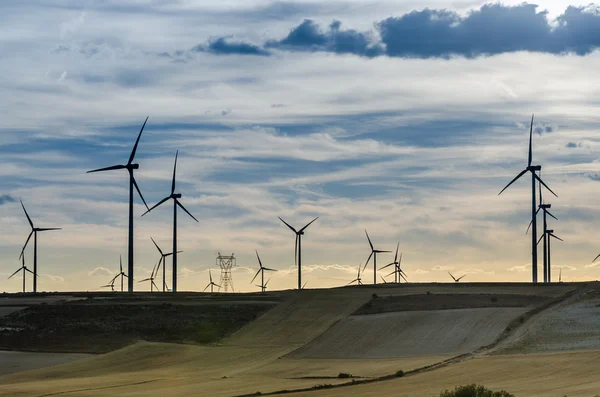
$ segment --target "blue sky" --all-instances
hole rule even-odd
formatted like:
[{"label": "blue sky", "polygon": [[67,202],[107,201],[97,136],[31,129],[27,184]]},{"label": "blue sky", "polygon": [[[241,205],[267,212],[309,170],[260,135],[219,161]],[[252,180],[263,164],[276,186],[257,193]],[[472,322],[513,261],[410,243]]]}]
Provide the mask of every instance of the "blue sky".
[{"label": "blue sky", "polygon": [[[535,111],[534,162],[543,165],[543,178],[560,197],[552,200],[555,232],[566,241],[553,246],[555,270],[562,266],[565,280],[598,279],[600,268],[589,263],[600,251],[598,236],[600,177],[598,128],[600,8],[576,1],[549,1],[538,7],[513,0],[491,5],[481,1],[377,1],[287,2],[227,0],[214,6],[202,1],[26,1],[0,5],[1,105],[4,110],[0,136],[0,291],[19,291],[20,279],[5,280],[19,265],[18,256],[29,230],[18,200],[22,199],[36,224],[64,229],[40,235],[40,290],[98,289],[117,272],[119,255],[127,256],[127,173],[84,174],[86,170],[125,162],[144,118],[150,116],[139,146],[137,179],[149,205],[168,194],[175,150],[179,150],[178,185],[183,204],[200,220],[199,224],[180,213],[179,232],[181,289],[203,289],[218,252],[235,252],[239,262],[233,281],[239,290],[255,290],[249,282],[256,264],[254,250],[259,249],[264,265],[280,269],[268,285],[275,289],[295,286],[294,237],[277,216],[299,227],[319,215],[303,239],[304,278],[311,287],[341,285],[351,280],[369,254],[365,227],[378,247],[391,250],[399,242],[410,281],[449,281],[448,271],[467,274],[466,281],[529,281],[530,241],[524,232],[529,221],[529,187],[523,180],[498,198],[498,191],[526,165],[528,122]],[[136,201],[136,273],[146,278],[158,258],[151,236],[166,250],[171,244],[171,211],[165,206],[140,219],[144,207]],[[371,280],[371,266],[364,277]]]}]

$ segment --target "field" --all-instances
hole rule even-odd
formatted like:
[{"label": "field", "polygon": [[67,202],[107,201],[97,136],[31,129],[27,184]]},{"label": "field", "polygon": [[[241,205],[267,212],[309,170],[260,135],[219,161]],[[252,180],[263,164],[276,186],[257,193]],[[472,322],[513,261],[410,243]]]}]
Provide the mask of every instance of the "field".
[{"label": "field", "polygon": [[[521,396],[594,396],[600,389],[600,351],[594,343],[585,342],[589,336],[598,341],[598,284],[564,284],[548,286],[521,284],[460,284],[418,284],[351,287],[326,290],[283,291],[279,293],[226,295],[194,294],[164,297],[159,294],[121,295],[110,303],[126,311],[169,304],[199,310],[194,316],[205,320],[219,308],[236,307],[238,312],[254,306],[267,307],[259,316],[215,344],[162,343],[140,340],[123,348],[56,366],[0,376],[0,396],[40,396],[44,395],[89,396],[115,395],[126,396],[235,396],[296,390],[298,396],[434,396],[444,389],[467,383],[481,383],[491,388],[503,388]],[[68,303],[56,300],[46,306],[80,306],[90,309],[107,305],[106,295],[93,297],[71,296]],[[561,334],[576,317],[587,326],[565,333],[568,343],[555,344],[557,336],[550,331],[560,319],[566,325],[553,332]],[[525,345],[532,354],[522,354]],[[400,369],[406,376],[394,377]],[[37,305],[27,310],[42,310]]]}]

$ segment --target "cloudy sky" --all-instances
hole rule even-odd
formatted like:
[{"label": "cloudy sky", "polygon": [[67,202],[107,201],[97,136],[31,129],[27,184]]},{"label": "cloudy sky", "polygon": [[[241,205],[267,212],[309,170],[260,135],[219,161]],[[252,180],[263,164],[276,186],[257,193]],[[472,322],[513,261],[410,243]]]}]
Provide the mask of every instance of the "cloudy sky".
[{"label": "cloudy sky", "polygon": [[[514,1],[490,4],[480,1],[308,1],[224,0],[219,2],[144,0],[25,0],[0,4],[0,109],[0,291],[19,291],[21,278],[5,279],[20,266],[18,256],[30,229],[18,200],[24,203],[36,226],[64,228],[39,235],[39,290],[96,290],[118,271],[119,255],[127,256],[127,172],[118,171],[86,175],[85,170],[125,163],[144,119],[150,117],[139,146],[137,180],[150,206],[168,194],[175,151],[179,149],[178,186],[183,203],[200,222],[179,213],[180,290],[204,289],[218,252],[236,254],[238,267],[233,274],[236,290],[257,290],[250,283],[258,250],[265,265],[279,269],[268,286],[281,289],[295,286],[294,235],[277,219],[277,215],[299,228],[318,215],[303,239],[304,279],[309,287],[343,285],[355,277],[357,266],[369,257],[365,228],[378,249],[394,250],[399,241],[409,281],[450,281],[446,270],[466,275],[465,281],[530,281],[530,239],[524,234],[529,222],[530,187],[524,178],[498,197],[498,191],[526,166],[529,120],[535,112],[534,163],[543,165],[543,178],[560,197],[551,199],[555,233],[566,241],[553,244],[554,275],[562,266],[564,281],[599,279],[600,267],[590,263],[600,251],[600,112],[600,7],[577,1],[544,1],[543,7]],[[169,251],[172,234],[172,207],[161,207],[140,219],[145,207],[136,195],[136,279],[147,277],[159,256],[149,237]],[[26,252],[26,264],[32,266],[32,244]],[[381,256],[378,263],[388,263],[394,255]],[[371,265],[363,277],[372,281]]]}]

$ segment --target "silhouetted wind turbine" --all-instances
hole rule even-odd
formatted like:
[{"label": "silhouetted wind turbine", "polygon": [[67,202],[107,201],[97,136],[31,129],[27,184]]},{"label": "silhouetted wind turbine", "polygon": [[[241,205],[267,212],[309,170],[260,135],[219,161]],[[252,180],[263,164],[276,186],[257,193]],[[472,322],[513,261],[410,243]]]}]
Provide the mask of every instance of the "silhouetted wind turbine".
[{"label": "silhouetted wind turbine", "polygon": [[209,277],[210,281],[208,285],[207,285],[203,291],[203,292],[210,287],[211,289],[211,295],[213,292],[213,287],[215,286],[220,288],[220,285],[217,284],[213,282],[211,271],[209,268]]},{"label": "silhouetted wind turbine", "polygon": [[400,266],[402,258],[402,253],[400,254],[400,258],[398,259],[399,244],[398,242],[397,248],[394,259],[394,261],[387,265],[386,265],[378,270],[382,270],[388,267],[393,265],[394,267],[394,271],[386,276],[386,277],[390,275],[394,274],[394,282],[397,283],[399,282],[401,278],[404,278],[406,282],[406,278],[402,275],[403,272]]},{"label": "silhouetted wind turbine", "polygon": [[562,281],[562,268],[561,266],[559,273],[559,283],[563,282]]},{"label": "silhouetted wind turbine", "polygon": [[375,250],[373,245],[367,232],[365,228],[365,232],[371,249],[371,253],[368,258],[363,268],[363,272],[371,258],[372,256],[374,260],[374,286],[377,282],[376,275],[377,270],[376,263],[377,253],[388,253],[392,251],[379,250]]},{"label": "silhouetted wind turbine", "polygon": [[[24,245],[20,255],[19,259],[23,258],[25,250],[32,235],[34,236],[34,257],[33,274],[38,275],[37,268],[37,233],[40,232],[56,230],[61,230],[61,228],[36,228],[33,223],[26,210],[21,200],[21,204],[32,230],[31,231]],[[37,277],[33,277],[33,292],[36,293],[37,291]]]},{"label": "silhouetted wind turbine", "polygon": [[295,264],[298,268],[298,289],[302,289],[301,278],[301,236],[304,235],[304,230],[320,217],[315,218],[298,231],[286,222],[280,217],[278,217],[284,224],[294,232],[296,236],[295,245]]},{"label": "silhouetted wind turbine", "polygon": [[348,285],[353,284],[355,281],[357,284],[358,285],[363,285],[362,281],[361,280],[361,270],[362,264],[359,264],[358,269],[358,271],[356,279],[353,280],[346,285]]},{"label": "silhouetted wind turbine", "polygon": [[[546,231],[548,226],[547,225],[547,215],[548,215],[557,220],[559,220],[554,215],[550,213],[551,204],[544,204],[543,199],[541,184],[538,184],[539,192],[539,199],[540,203],[536,212],[536,216],[541,209],[543,212],[543,230]],[[548,237],[544,231],[543,235],[543,261],[544,281],[545,283],[549,282],[548,271],[547,241]],[[526,234],[527,234],[532,224],[530,221]],[[541,176],[541,169],[540,171],[540,178]]]},{"label": "silhouetted wind turbine", "polygon": [[532,137],[534,116],[532,115],[530,130],[528,161],[528,166],[515,177],[498,195],[499,195],[512,184],[526,173],[531,171],[532,179],[532,253],[532,279],[534,283],[537,283],[537,242],[536,203],[535,186],[536,180],[545,187],[553,194],[558,197],[542,180],[536,173],[536,171],[541,171],[541,165],[532,166]]},{"label": "silhouetted wind turbine", "polygon": [[459,282],[460,280],[466,276],[467,275],[464,275],[460,277],[456,278],[449,272],[448,273],[452,278],[455,282]]},{"label": "silhouetted wind turbine", "polygon": [[87,173],[115,170],[122,169],[127,169],[129,176],[129,219],[128,242],[128,291],[133,293],[134,263],[134,232],[133,209],[133,189],[134,186],[147,209],[149,209],[145,201],[137,183],[134,177],[134,170],[139,168],[139,164],[134,164],[133,162],[142,133],[149,117],[147,117],[139,132],[138,136],[126,165],[117,165],[89,171]]},{"label": "silhouetted wind turbine", "polygon": [[278,271],[275,269],[267,268],[263,266],[257,250],[255,250],[259,264],[259,269],[251,281],[251,284],[255,279],[260,272],[261,274],[261,285],[259,286],[261,289],[263,293],[266,289],[266,285],[264,281],[264,272],[267,271]]},{"label": "silhouetted wind turbine", "polygon": [[[158,262],[162,263],[158,266],[159,270],[162,264],[163,271],[162,274],[163,278],[162,282],[163,286],[163,292],[165,292],[167,288],[166,279],[165,277],[166,273],[166,262],[165,258],[169,256],[173,255],[173,253],[164,253],[153,239],[151,236],[151,239],[159,252],[161,256],[160,261]],[[178,253],[184,252],[182,251],[178,251]]]},{"label": "silhouetted wind turbine", "polygon": [[111,292],[115,292],[114,285],[115,279],[113,279],[109,284],[99,287],[101,288],[105,288],[109,287],[111,288]]},{"label": "silhouetted wind turbine", "polygon": [[178,200],[183,196],[179,193],[175,193],[176,181],[176,169],[178,154],[177,150],[174,164],[171,190],[171,194],[160,201],[146,212],[142,216],[159,206],[170,199],[173,199],[173,247],[172,254],[173,252],[172,289],[173,292],[177,292],[177,218],[177,206],[184,210],[189,216],[197,222],[199,222]]},{"label": "silhouetted wind turbine", "polygon": [[[554,234],[554,230],[550,229],[546,229],[543,236],[547,242],[547,282],[551,283],[551,238],[554,238],[560,241],[565,241],[558,237]],[[541,237],[539,241],[538,239],[538,244],[542,239]]]},{"label": "silhouetted wind turbine", "polygon": [[25,255],[21,256],[22,262],[22,266],[10,276],[7,278],[10,279],[20,271],[23,271],[23,291],[21,292],[25,293],[26,287],[26,274],[27,272],[31,273],[34,277],[35,279],[35,274],[30,270],[26,267],[25,262],[24,256]]},{"label": "silhouetted wind turbine", "polygon": [[103,287],[106,287],[112,284],[114,287],[114,284],[115,280],[119,277],[121,277],[121,292],[123,292],[123,277],[128,278],[127,273],[126,275],[123,271],[122,262],[122,258],[120,254],[120,272],[116,275],[113,278],[109,284]]},{"label": "silhouetted wind turbine", "polygon": [[153,287],[156,287],[158,291],[159,289],[157,285],[156,285],[154,281],[158,267],[158,266],[160,263],[159,261],[153,268],[150,277],[139,281],[140,283],[146,281],[150,281],[151,291],[152,293],[153,291]]}]

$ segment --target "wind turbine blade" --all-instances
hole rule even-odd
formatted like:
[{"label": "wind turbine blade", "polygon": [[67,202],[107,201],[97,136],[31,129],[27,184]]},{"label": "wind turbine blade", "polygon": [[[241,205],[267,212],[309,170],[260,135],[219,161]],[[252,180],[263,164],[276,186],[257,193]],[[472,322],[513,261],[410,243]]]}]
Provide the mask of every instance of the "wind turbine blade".
[{"label": "wind turbine blade", "polygon": [[211,283],[209,283],[202,292],[205,292],[211,285]]},{"label": "wind turbine blade", "polygon": [[591,262],[594,263],[599,257],[600,259],[600,254]]},{"label": "wind turbine blade", "polygon": [[29,235],[24,246],[23,247],[20,255],[19,258],[20,259],[22,258],[24,254],[24,250],[25,250],[27,245],[30,240],[31,236],[33,235],[34,231],[32,230]]},{"label": "wind turbine blade", "polygon": [[454,281],[458,281],[457,280],[448,270],[448,273],[452,278]]},{"label": "wind turbine blade", "polygon": [[559,197],[545,184],[538,175],[534,173],[534,176],[538,181],[540,183],[547,189],[556,197]]},{"label": "wind turbine blade", "polygon": [[315,218],[301,229],[300,228],[299,233],[303,231],[315,221],[320,217],[317,217]]},{"label": "wind turbine blade", "polygon": [[40,232],[44,231],[61,230],[63,229],[61,228],[39,228],[36,230]]},{"label": "wind turbine blade", "polygon": [[374,250],[374,252],[379,253],[389,253],[393,251],[381,250]]},{"label": "wind turbine blade", "polygon": [[536,245],[540,245],[539,244],[543,239],[546,233],[545,231],[540,237],[537,242]]},{"label": "wind turbine blade", "polygon": [[123,169],[127,167],[124,165],[115,165],[113,166],[97,169],[92,170],[90,171],[85,172],[87,173],[92,173],[105,171]]},{"label": "wind turbine blade", "polygon": [[556,220],[558,220],[558,218],[556,217],[548,211],[546,211],[547,214]]},{"label": "wind turbine blade", "polygon": [[157,244],[153,239],[151,236],[151,239],[154,244],[161,255],[164,255],[162,251]]},{"label": "wind turbine blade", "polygon": [[459,281],[466,276],[464,275],[460,277],[456,280]]},{"label": "wind turbine blade", "polygon": [[182,209],[193,219],[197,222],[199,223],[198,219],[197,219],[179,202],[176,198],[176,204]]},{"label": "wind turbine blade", "polygon": [[263,267],[263,270],[266,271],[277,271],[279,270],[275,269]]},{"label": "wind turbine blade", "polygon": [[158,290],[160,289],[158,287],[154,281],[153,279],[152,281],[152,285],[154,285],[154,287]]},{"label": "wind turbine blade", "polygon": [[278,217],[283,223],[291,229],[294,233],[298,233],[293,227],[286,222],[280,217]]},{"label": "wind turbine blade", "polygon": [[123,273],[122,262],[122,257],[120,254],[120,271],[121,275]]},{"label": "wind turbine blade", "polygon": [[[532,225],[533,221],[534,220],[531,220],[527,228],[526,233],[527,235]],[[536,214],[537,216],[537,211]]]},{"label": "wind turbine blade", "polygon": [[25,267],[24,269],[28,272],[32,274],[33,276],[34,274],[32,271]]},{"label": "wind turbine blade", "polygon": [[532,113],[532,116],[530,128],[530,137],[529,144],[528,163],[528,167],[531,166],[532,162],[532,137],[534,116]]},{"label": "wind turbine blade", "polygon": [[265,284],[264,287],[266,288],[270,280],[270,277]]},{"label": "wind turbine blade", "polygon": [[363,267],[362,271],[364,272],[364,271],[370,260],[373,255],[373,251],[372,251],[367,260],[364,266]]},{"label": "wind turbine blade", "polygon": [[[540,205],[543,204],[543,198],[541,185],[538,185],[539,191],[539,201]],[[541,170],[540,168],[539,175],[541,179]]]},{"label": "wind turbine blade", "polygon": [[385,276],[386,277],[388,277],[396,273],[396,271],[394,271],[390,273]]},{"label": "wind turbine blade", "polygon": [[399,275],[402,277],[407,283],[408,281],[404,275],[402,274]]},{"label": "wind turbine blade", "polygon": [[384,284],[387,283],[387,282],[384,277],[380,275],[380,277],[384,283]]},{"label": "wind turbine blade", "polygon": [[374,251],[374,248],[369,236],[367,231],[365,228],[365,232],[368,239],[368,241],[372,251]]},{"label": "wind turbine blade", "polygon": [[16,271],[10,276],[7,278],[9,279],[13,277],[15,275],[24,268],[22,267],[20,268]]},{"label": "wind turbine blade", "polygon": [[400,253],[400,257],[398,262],[398,266],[400,266],[402,261],[402,254],[404,253]]},{"label": "wind turbine blade", "polygon": [[307,285],[307,281],[303,284],[302,289],[305,289],[303,288]]},{"label": "wind turbine blade", "polygon": [[378,269],[381,270],[382,270],[388,267],[397,264],[395,263],[391,263],[389,264],[384,266]]},{"label": "wind turbine blade", "polygon": [[139,142],[141,136],[149,116],[148,116],[144,122],[144,123],[139,133],[131,153],[128,162],[128,164],[131,164],[133,162],[137,149]]},{"label": "wind turbine blade", "polygon": [[139,195],[146,207],[149,212],[150,210],[145,200],[137,183],[135,178],[133,176],[132,181]]},{"label": "wind turbine blade", "polygon": [[522,171],[511,181],[511,182],[502,189],[498,195],[502,194],[505,190],[517,180],[525,174],[528,170],[526,169]]},{"label": "wind turbine blade", "polygon": [[170,196],[169,196],[165,198],[157,203],[157,204],[150,208],[143,214],[141,215],[143,216],[145,215],[152,210],[165,202],[171,198]]},{"label": "wind turbine blade", "polygon": [[20,202],[25,213],[29,223],[32,229],[34,228],[34,227],[33,223],[26,210],[22,201],[22,199]]},{"label": "wind turbine blade", "polygon": [[398,241],[396,253],[395,254],[394,263],[396,263],[398,258],[399,244],[399,243]]},{"label": "wind turbine blade", "polygon": [[171,194],[173,194],[175,190],[176,180],[176,168],[178,155],[178,151],[177,149],[174,165],[172,183]]},{"label": "wind turbine blade", "polygon": [[358,279],[355,279],[353,280],[347,284],[345,285],[349,285],[353,283],[358,281]]},{"label": "wind turbine blade", "polygon": [[254,281],[262,269],[263,268],[260,268],[255,275],[251,281],[251,283]]},{"label": "wind turbine blade", "polygon": [[120,275],[121,274],[117,274],[117,275],[113,277],[109,283],[109,284],[114,282]]},{"label": "wind turbine blade", "polygon": [[221,288],[221,286],[217,284],[212,284],[215,286],[219,288]]},{"label": "wind turbine blade", "polygon": [[209,268],[209,277],[211,285],[213,283],[211,270]]},{"label": "wind turbine blade", "polygon": [[549,233],[550,236],[554,238],[564,242],[564,240],[558,237],[552,233]]},{"label": "wind turbine blade", "polygon": [[260,268],[264,268],[263,267],[261,260],[257,251],[258,250],[255,250],[259,264]]},{"label": "wind turbine blade", "polygon": [[298,257],[298,241],[299,237],[297,233],[296,235],[295,242],[295,267],[299,266],[298,265],[297,263]]},{"label": "wind turbine blade", "polygon": [[150,278],[148,278],[144,279],[137,282],[139,283],[150,280]]}]

